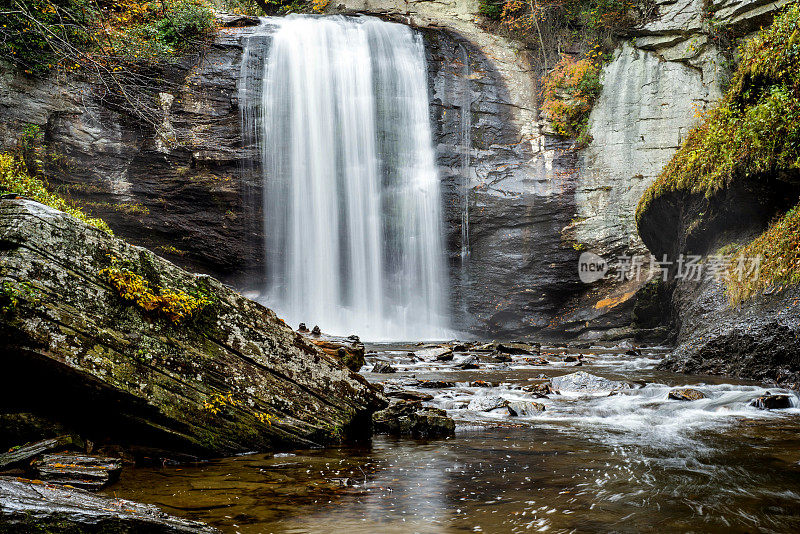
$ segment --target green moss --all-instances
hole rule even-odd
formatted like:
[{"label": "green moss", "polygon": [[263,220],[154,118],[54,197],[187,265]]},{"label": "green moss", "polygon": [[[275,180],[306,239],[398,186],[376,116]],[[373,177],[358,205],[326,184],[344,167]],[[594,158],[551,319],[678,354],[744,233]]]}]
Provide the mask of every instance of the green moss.
[{"label": "green moss", "polygon": [[638,223],[655,198],[677,191],[700,193],[709,197],[727,186],[734,178],[756,179],[765,175],[774,175],[785,170],[800,169],[800,5],[795,4],[778,15],[771,26],[760,31],[757,36],[745,43],[740,50],[741,62],[733,76],[730,87],[721,102],[703,116],[703,123],[691,131],[684,143],[659,176],[644,194],[637,207],[636,216]]}]

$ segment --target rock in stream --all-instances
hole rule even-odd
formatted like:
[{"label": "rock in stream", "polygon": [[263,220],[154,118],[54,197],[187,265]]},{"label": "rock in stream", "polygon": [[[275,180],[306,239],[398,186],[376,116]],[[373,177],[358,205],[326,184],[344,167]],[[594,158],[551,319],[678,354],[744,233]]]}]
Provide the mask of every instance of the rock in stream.
[{"label": "rock in stream", "polygon": [[222,534],[219,530],[200,522],[180,518],[164,513],[155,506],[140,504],[129,500],[107,498],[83,490],[61,487],[14,477],[0,477],[0,533],[7,534],[59,533],[92,534],[96,533],[157,534]]}]

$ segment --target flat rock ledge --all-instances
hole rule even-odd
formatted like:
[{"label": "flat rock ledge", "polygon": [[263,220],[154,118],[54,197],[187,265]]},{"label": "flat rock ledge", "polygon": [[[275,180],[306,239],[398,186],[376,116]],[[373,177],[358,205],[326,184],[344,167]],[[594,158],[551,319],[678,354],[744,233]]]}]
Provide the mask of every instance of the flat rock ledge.
[{"label": "flat rock ledge", "polygon": [[[293,331],[269,309],[243,297],[211,277],[189,273],[145,249],[128,244],[63,213],[31,200],[0,200],[0,287],[14,298],[13,304],[0,310],[0,349],[5,369],[0,381],[0,409],[40,414],[97,443],[110,442],[204,456],[215,456],[290,447],[312,447],[335,443],[344,437],[368,434],[371,414],[387,405],[385,398],[367,381]],[[122,299],[101,271],[109,266],[113,263],[137,274],[158,291],[176,291],[205,296],[211,303],[179,325]]]},{"label": "flat rock ledge", "polygon": [[141,504],[131,501],[100,496],[83,490],[56,486],[20,478],[0,477],[0,534],[63,533],[189,534],[221,534],[219,530],[203,523],[180,518],[164,513],[155,506]]}]

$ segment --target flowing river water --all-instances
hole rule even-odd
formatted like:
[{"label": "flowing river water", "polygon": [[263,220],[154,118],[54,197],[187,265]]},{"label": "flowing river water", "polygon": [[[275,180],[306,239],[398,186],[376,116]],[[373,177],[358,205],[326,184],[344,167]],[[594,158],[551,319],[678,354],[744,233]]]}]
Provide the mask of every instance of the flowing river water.
[{"label": "flowing river water", "polygon": [[[425,441],[377,436],[369,444],[322,450],[299,450],[273,454],[252,454],[190,466],[128,469],[107,493],[158,505],[168,512],[209,522],[229,533],[365,532],[800,532],[800,410],[797,396],[787,391],[729,379],[678,375],[654,369],[664,352],[655,349],[638,356],[626,356],[621,349],[581,350],[586,357],[581,368],[564,361],[570,349],[542,348],[550,364],[536,365],[520,355],[503,364],[482,353],[479,369],[466,371],[455,368],[469,354],[457,352],[453,362],[412,361],[406,354],[417,346],[377,345],[364,370],[370,369],[374,361],[390,361],[399,371],[394,374],[363,373],[370,380],[435,395],[427,404],[445,409],[457,422],[455,438]],[[538,399],[520,388],[579,370],[633,385],[610,396],[609,391],[569,392]],[[499,399],[541,402],[546,411],[512,418],[506,409],[483,411]],[[767,391],[789,393],[793,407],[781,410],[758,410],[748,402]],[[690,386],[704,393],[706,398],[689,402],[666,399],[674,386]],[[453,387],[421,388],[421,380],[456,382]],[[469,384],[477,379],[494,384],[490,387]]]}]

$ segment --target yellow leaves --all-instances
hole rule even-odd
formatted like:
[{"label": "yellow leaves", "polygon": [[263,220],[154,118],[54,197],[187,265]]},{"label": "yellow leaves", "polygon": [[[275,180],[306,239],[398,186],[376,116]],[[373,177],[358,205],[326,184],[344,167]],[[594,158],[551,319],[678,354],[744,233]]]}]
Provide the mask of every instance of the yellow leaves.
[{"label": "yellow leaves", "polygon": [[264,413],[262,412],[259,412],[255,413],[256,420],[257,419],[263,424],[270,426],[272,425],[272,421],[273,419],[277,420],[274,415]]},{"label": "yellow leaves", "polygon": [[201,297],[195,297],[179,290],[169,290],[157,286],[154,290],[147,281],[140,276],[128,270],[119,269],[112,264],[112,267],[103,269],[98,273],[104,278],[115,288],[122,299],[135,305],[147,312],[152,312],[165,318],[176,325],[191,317],[211,303],[208,299]]},{"label": "yellow leaves", "polygon": [[26,197],[66,213],[113,236],[113,233],[106,223],[100,219],[90,217],[82,210],[58,195],[49,191],[44,180],[31,175],[24,162],[20,158],[8,153],[0,153],[0,192],[15,194]]},{"label": "yellow leaves", "polygon": [[241,403],[234,398],[232,392],[228,392],[227,394],[216,393],[212,395],[210,399],[203,404],[202,409],[214,415],[219,414],[224,408],[237,406]]},{"label": "yellow leaves", "polygon": [[323,13],[329,4],[329,0],[312,0],[312,10],[316,13]]},{"label": "yellow leaves", "polygon": [[[729,265],[725,291],[730,303],[735,305],[765,290],[787,283],[796,283],[800,274],[800,205],[797,205],[775,222],[762,234],[740,250]],[[757,276],[740,276],[737,270],[744,259],[760,257]]]}]

